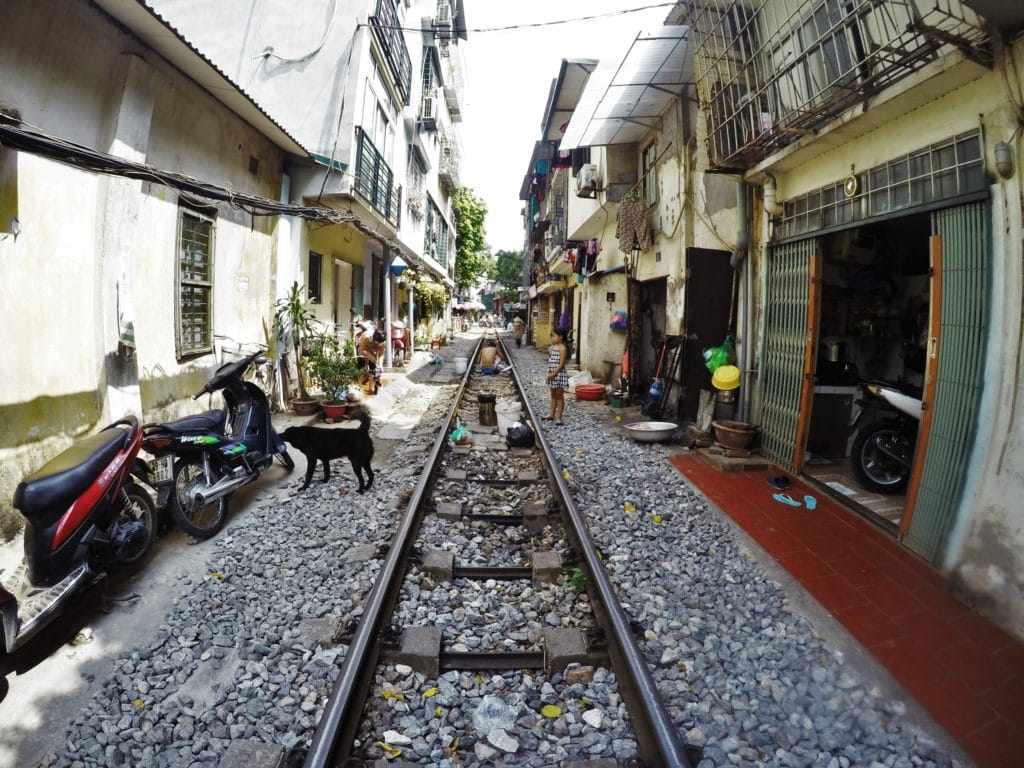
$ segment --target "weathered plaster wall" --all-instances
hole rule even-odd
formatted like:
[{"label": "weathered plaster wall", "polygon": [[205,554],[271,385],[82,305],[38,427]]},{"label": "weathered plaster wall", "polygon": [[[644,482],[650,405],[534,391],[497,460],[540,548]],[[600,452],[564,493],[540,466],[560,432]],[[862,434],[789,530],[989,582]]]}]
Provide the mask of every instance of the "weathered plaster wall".
[{"label": "weathered plaster wall", "polygon": [[[7,332],[0,353],[0,370],[7,372],[0,387],[0,411],[6,428],[0,446],[0,499],[10,499],[16,482],[78,437],[129,411],[150,420],[196,411],[189,396],[206,381],[213,356],[179,362],[174,345],[178,195],[160,185],[100,175],[20,152],[15,176],[20,236],[0,241],[0,317]],[[18,110],[27,126],[95,149],[275,199],[281,183],[281,153],[258,133],[88,5],[46,1],[9,7],[0,33],[0,105]],[[274,217],[254,217],[225,205],[218,208],[214,253],[214,332],[241,342],[263,342],[262,319],[269,317],[274,293]],[[117,348],[119,321],[132,320],[138,351],[130,356]],[[257,159],[258,173],[249,173],[250,156]],[[113,384],[119,396],[107,398]]]}]

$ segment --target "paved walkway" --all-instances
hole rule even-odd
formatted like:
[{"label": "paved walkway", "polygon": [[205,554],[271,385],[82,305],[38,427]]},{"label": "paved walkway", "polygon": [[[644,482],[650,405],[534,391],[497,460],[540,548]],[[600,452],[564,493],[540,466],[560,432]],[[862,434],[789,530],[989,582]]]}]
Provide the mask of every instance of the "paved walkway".
[{"label": "paved walkway", "polygon": [[788,492],[795,500],[812,493],[818,499],[816,509],[789,507],[774,501],[766,478],[778,472],[721,472],[693,454],[670,457],[670,463],[777,561],[928,711],[982,768],[1021,768],[1024,764],[1024,645],[957,599],[947,589],[939,573],[851,511],[794,480]]}]

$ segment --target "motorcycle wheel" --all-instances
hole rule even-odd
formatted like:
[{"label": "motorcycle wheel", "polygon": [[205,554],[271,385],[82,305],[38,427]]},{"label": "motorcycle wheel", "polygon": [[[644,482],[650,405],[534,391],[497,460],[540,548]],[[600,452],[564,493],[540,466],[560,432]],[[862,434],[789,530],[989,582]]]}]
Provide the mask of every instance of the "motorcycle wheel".
[{"label": "motorcycle wheel", "polygon": [[276,457],[288,473],[292,472],[295,466],[294,462],[286,450],[276,454]]},{"label": "motorcycle wheel", "polygon": [[215,474],[208,478],[201,459],[180,460],[175,466],[170,504],[171,514],[178,526],[187,533],[201,539],[208,539],[220,531],[226,525],[228,508],[228,497],[226,496],[204,505],[196,504],[192,498],[192,490],[199,486],[205,486],[217,481],[219,477]]},{"label": "motorcycle wheel", "polygon": [[[863,429],[854,442],[851,454],[852,468],[859,481],[866,489],[883,494],[894,494],[904,492],[909,482],[910,469],[887,454],[880,447],[880,441],[906,442],[900,422],[896,420],[881,420]],[[912,455],[913,445],[908,447],[908,455]]]},{"label": "motorcycle wheel", "polygon": [[145,545],[135,556],[123,559],[119,562],[125,566],[133,566],[143,561],[148,554],[156,540],[157,522],[156,507],[149,493],[142,487],[135,483],[129,483],[124,487],[129,502],[119,512],[119,518],[128,522],[132,521],[141,523],[144,529],[146,537]]}]

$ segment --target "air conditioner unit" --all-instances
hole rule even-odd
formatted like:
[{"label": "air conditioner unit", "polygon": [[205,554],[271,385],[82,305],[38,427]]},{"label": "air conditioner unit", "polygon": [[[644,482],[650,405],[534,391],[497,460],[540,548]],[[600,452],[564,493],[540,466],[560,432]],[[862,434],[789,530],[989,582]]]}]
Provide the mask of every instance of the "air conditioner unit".
[{"label": "air conditioner unit", "polygon": [[594,198],[600,187],[600,181],[597,164],[588,163],[581,166],[576,177],[576,192],[578,197]]}]

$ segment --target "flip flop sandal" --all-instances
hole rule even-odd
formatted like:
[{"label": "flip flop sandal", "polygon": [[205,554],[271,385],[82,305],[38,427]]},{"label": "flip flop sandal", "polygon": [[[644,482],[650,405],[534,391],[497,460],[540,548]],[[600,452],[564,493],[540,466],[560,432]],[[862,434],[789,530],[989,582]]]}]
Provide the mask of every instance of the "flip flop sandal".
[{"label": "flip flop sandal", "polygon": [[813,510],[816,508],[817,502],[816,498],[810,495],[804,495],[804,503],[808,510]]},{"label": "flip flop sandal", "polygon": [[790,483],[787,477],[783,476],[771,476],[767,478],[766,482],[773,487],[779,490],[786,490],[790,487]]},{"label": "flip flop sandal", "polygon": [[802,506],[801,502],[797,501],[787,494],[777,493],[772,495],[772,498],[776,501],[783,504],[796,507],[800,507]]}]

